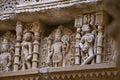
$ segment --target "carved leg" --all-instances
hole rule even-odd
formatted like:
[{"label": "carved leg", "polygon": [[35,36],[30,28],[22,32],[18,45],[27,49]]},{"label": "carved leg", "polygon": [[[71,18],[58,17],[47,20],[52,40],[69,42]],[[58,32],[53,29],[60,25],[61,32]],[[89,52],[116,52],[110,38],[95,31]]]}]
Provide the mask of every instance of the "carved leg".
[{"label": "carved leg", "polygon": [[26,63],[28,69],[30,69],[31,68],[31,64],[28,60]]},{"label": "carved leg", "polygon": [[26,69],[25,64],[26,63],[23,63],[22,68],[22,70],[25,70]]},{"label": "carved leg", "polygon": [[54,63],[54,67],[57,67],[59,65],[56,63]]},{"label": "carved leg", "polygon": [[62,67],[65,67],[65,62],[66,62],[64,58],[63,60]]},{"label": "carved leg", "polygon": [[88,51],[88,55],[87,53],[85,57],[87,56],[87,57],[81,65],[87,64],[88,63],[93,60],[94,57],[93,50],[91,47]]}]

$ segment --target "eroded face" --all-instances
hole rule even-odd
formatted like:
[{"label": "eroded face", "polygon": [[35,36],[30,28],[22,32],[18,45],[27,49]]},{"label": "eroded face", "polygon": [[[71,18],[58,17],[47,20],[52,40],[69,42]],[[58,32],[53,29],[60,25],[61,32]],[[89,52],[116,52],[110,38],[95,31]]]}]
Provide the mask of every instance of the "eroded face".
[{"label": "eroded face", "polygon": [[32,40],[32,33],[28,32],[24,34],[23,38],[25,41],[29,41]]},{"label": "eroded face", "polygon": [[7,39],[3,39],[3,42],[1,44],[1,51],[4,52],[2,51],[7,51],[8,50],[10,45],[9,46],[9,41]]},{"label": "eroded face", "polygon": [[61,40],[61,39],[60,35],[56,35],[55,38],[56,43],[57,42]]},{"label": "eroded face", "polygon": [[90,29],[89,25],[83,25],[82,27],[82,31],[85,32],[89,32],[90,30]]}]

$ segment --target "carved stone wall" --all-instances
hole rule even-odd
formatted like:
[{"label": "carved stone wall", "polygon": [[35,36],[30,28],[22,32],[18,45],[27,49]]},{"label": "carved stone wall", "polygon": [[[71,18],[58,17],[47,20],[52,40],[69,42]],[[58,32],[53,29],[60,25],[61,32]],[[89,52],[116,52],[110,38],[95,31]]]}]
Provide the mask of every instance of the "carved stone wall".
[{"label": "carved stone wall", "polygon": [[[79,13],[79,15],[75,15],[74,20],[73,17],[74,15],[71,16],[73,20],[70,20],[68,24],[68,22],[63,23],[64,21],[59,23],[53,24],[50,25],[44,22],[43,22],[37,18],[33,18],[36,20],[24,21],[25,20],[19,21],[15,21],[16,25],[15,32],[11,31],[6,32],[0,35],[0,79],[5,80],[59,80],[61,79],[66,80],[79,80],[77,79],[87,80],[88,78],[91,80],[93,79],[98,80],[106,80],[111,79],[118,80],[119,73],[119,69],[116,69],[115,61],[116,55],[116,49],[114,40],[109,37],[106,33],[105,28],[105,15],[104,11],[99,10],[93,11],[91,9],[91,13],[90,11],[84,13]],[[14,11],[14,7],[16,3],[15,0],[3,0],[5,4],[0,5],[4,11],[8,11],[10,10]],[[41,0],[21,0],[20,3],[26,3],[39,1]],[[53,12],[49,14],[49,11],[47,14],[51,15],[57,15],[57,11],[53,11]],[[27,14],[19,12],[21,16]],[[69,13],[65,12],[64,14],[60,13],[65,16]],[[114,78],[115,75],[118,78]],[[41,20],[45,21],[44,18]],[[57,21],[59,22],[61,18]],[[40,15],[40,14],[36,12],[36,13]],[[85,7],[86,9],[86,6],[82,6]],[[70,8],[72,9],[76,8],[74,7],[75,8]],[[37,17],[36,15],[33,16]],[[32,18],[31,16],[28,17]]]},{"label": "carved stone wall", "polygon": [[[114,41],[106,36],[104,23],[104,13],[101,11],[99,12],[84,14],[75,17],[75,23],[74,27],[76,28],[76,32],[71,30],[70,28],[65,27],[62,25],[58,26],[57,29],[53,30],[49,36],[45,37],[42,40],[41,50],[40,57],[40,67],[44,68],[45,67],[49,68],[50,67],[61,67],[72,66],[79,65],[77,66],[88,65],[106,63],[110,64],[114,63],[115,54],[114,53],[115,51],[111,45],[112,43],[114,46]],[[109,40],[111,41],[108,41]]]}]

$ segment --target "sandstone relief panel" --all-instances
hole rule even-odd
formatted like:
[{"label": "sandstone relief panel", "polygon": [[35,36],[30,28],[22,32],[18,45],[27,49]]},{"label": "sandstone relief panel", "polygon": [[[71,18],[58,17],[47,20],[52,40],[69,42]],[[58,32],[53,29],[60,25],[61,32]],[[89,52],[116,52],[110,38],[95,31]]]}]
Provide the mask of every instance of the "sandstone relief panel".
[{"label": "sandstone relief panel", "polygon": [[22,23],[18,21],[16,25],[16,35],[11,33],[12,32],[8,32],[2,35],[0,39],[0,66],[0,71],[10,71],[15,70],[13,71],[21,70],[32,69],[50,67],[63,67],[70,66],[79,65],[79,66],[92,64],[111,63],[115,63],[116,52],[115,47],[110,46],[109,44],[115,44],[114,41],[106,36],[105,31],[103,20],[104,15],[103,12],[98,12],[94,13],[88,14],[83,14],[76,17],[75,20],[74,26],[70,27],[65,27],[65,25],[59,25],[52,30],[48,35],[49,36],[43,36],[41,28],[42,27],[39,21],[37,21],[30,23]]},{"label": "sandstone relief panel", "polygon": [[62,25],[58,26],[57,29],[53,30],[49,36],[45,37],[42,41],[40,57],[40,67],[61,67],[78,65],[82,66],[83,65],[94,64],[109,63],[113,62],[114,64],[115,52],[115,51],[113,47],[109,48],[111,49],[109,54],[105,53],[107,52],[108,45],[110,47],[108,44],[114,44],[113,40],[109,39],[113,42],[109,42],[109,40],[107,43],[105,42],[107,39],[105,35],[106,35],[105,33],[104,22],[103,18],[104,16],[103,12],[96,12],[98,13],[85,14],[77,16],[75,20],[75,24],[74,27],[76,28],[76,32],[71,30],[70,28],[65,27]]}]

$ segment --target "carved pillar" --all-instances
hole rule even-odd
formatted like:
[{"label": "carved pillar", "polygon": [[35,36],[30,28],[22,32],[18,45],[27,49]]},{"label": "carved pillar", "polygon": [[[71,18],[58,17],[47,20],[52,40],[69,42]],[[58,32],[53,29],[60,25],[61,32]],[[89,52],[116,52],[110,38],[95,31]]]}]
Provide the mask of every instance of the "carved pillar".
[{"label": "carved pillar", "polygon": [[103,26],[103,12],[100,12],[96,13],[96,24],[98,27],[97,41],[97,52],[96,59],[96,63],[101,63],[102,61],[102,54],[103,48],[102,50],[103,46],[103,30],[102,32]]},{"label": "carved pillar", "polygon": [[75,39],[76,38],[75,51],[75,65],[81,64],[80,63],[80,49],[79,45],[81,36],[80,34],[82,23],[82,15],[78,16],[75,20],[75,26],[77,29],[76,33],[77,31],[76,35]]},{"label": "carved pillar", "polygon": [[20,50],[21,44],[20,44],[22,37],[22,27],[21,22],[17,22],[16,29],[16,34],[17,38],[16,38],[15,51],[14,64],[14,71],[17,71],[19,68],[19,64]]},{"label": "carved pillar", "polygon": [[40,46],[39,48],[40,42],[39,44],[40,36],[40,25],[38,21],[33,23],[34,31],[34,36],[33,49],[33,54],[32,65],[32,69],[33,69],[37,68],[38,64],[38,58],[39,50]]}]

